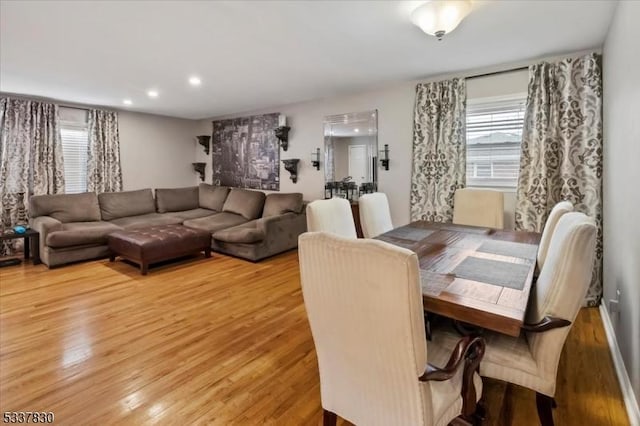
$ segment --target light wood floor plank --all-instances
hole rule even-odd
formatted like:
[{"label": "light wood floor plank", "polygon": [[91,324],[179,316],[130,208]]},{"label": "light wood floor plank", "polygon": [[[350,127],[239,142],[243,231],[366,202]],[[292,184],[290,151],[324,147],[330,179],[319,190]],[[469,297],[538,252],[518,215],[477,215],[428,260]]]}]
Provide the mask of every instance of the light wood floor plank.
[{"label": "light wood floor plank", "polygon": [[[110,424],[317,425],[322,422],[316,356],[302,301],[296,252],[292,252],[255,264],[216,254],[213,259],[196,258],[155,268],[146,276],[140,276],[136,268],[123,262],[93,261],[51,270],[43,266],[24,265],[0,269],[0,411],[54,411],[57,424]],[[571,333],[561,360],[555,415],[557,425],[628,425],[598,309],[583,309]],[[525,389],[485,379],[485,398],[489,407],[487,425],[537,425],[534,393]]]}]

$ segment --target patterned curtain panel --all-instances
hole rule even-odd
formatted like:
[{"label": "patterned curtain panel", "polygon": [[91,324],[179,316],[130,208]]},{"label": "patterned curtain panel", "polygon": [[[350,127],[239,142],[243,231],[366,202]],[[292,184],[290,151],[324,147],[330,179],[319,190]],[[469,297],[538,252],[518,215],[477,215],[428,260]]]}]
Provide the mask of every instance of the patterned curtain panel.
[{"label": "patterned curtain panel", "polygon": [[517,229],[541,232],[550,211],[557,202],[567,200],[573,203],[576,209],[595,219],[598,229],[598,237],[593,277],[586,301],[591,307],[598,304],[602,294],[602,163],[603,135],[602,112],[602,78],[601,57],[597,54],[590,54],[577,59],[566,59],[556,63],[541,63],[530,67],[528,97],[523,132],[522,149],[515,218]]},{"label": "patterned curtain panel", "polygon": [[[28,223],[28,200],[31,195],[53,194],[64,192],[64,180],[62,146],[58,124],[58,105],[22,99],[2,98],[0,102],[0,218],[2,226],[7,227]],[[17,249],[17,241],[3,243],[0,249],[0,255],[10,254]]]},{"label": "patterned curtain panel", "polygon": [[116,192],[122,190],[122,176],[120,156],[120,149],[117,114],[116,112],[92,109],[88,111],[89,139],[88,163],[87,176],[87,190],[100,193],[105,192]]},{"label": "patterned curtain panel", "polygon": [[463,78],[444,81],[418,84],[417,89],[414,118],[413,157],[410,207],[412,220],[425,220],[441,222],[451,222],[453,215],[453,198],[456,189],[464,187],[466,167],[466,137],[465,132],[466,86]]}]

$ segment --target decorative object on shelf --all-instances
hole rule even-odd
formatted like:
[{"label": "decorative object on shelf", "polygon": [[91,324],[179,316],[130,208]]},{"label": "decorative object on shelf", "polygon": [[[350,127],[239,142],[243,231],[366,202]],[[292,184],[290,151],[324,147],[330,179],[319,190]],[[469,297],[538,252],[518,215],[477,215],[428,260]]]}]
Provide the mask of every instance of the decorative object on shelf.
[{"label": "decorative object on shelf", "polygon": [[290,127],[286,126],[282,126],[275,129],[275,134],[279,141],[280,141],[280,145],[283,150],[287,152],[288,146],[288,133],[290,129]]},{"label": "decorative object on shelf", "polygon": [[209,155],[210,151],[210,142],[211,136],[207,135],[201,135],[196,137],[198,141],[198,143],[204,147],[204,151],[206,155]]},{"label": "decorative object on shelf", "polygon": [[380,151],[381,157],[380,159],[382,167],[386,170],[389,170],[389,149],[388,144],[384,144],[384,149]]},{"label": "decorative object on shelf", "polygon": [[436,37],[440,41],[444,35],[449,33],[454,30],[465,17],[470,13],[472,8],[470,0],[432,0],[423,4],[415,9],[411,16],[411,21],[423,31],[428,34]]},{"label": "decorative object on shelf", "polygon": [[316,151],[311,153],[312,162],[312,166],[316,168],[316,170],[320,170],[320,148],[316,148]]},{"label": "decorative object on shelf", "polygon": [[286,116],[281,113],[278,117],[278,127],[274,129],[275,135],[278,139],[280,143],[281,148],[286,152],[288,148],[288,133],[290,129],[286,124]]},{"label": "decorative object on shelf", "polygon": [[357,201],[358,198],[362,191],[363,186],[368,185],[375,185],[372,183],[364,184],[360,186],[360,191],[356,182],[353,181],[351,176],[347,176],[342,181],[328,182],[325,183],[325,199],[336,197],[344,198],[352,202]]},{"label": "decorative object on shelf", "polygon": [[18,225],[14,227],[13,230],[16,234],[24,234],[27,230],[26,226]]},{"label": "decorative object on shelf", "polygon": [[202,162],[198,162],[196,163],[192,163],[193,168],[198,174],[199,172],[200,180],[203,181],[205,180],[205,175],[206,163]]},{"label": "decorative object on shelf", "polygon": [[298,164],[300,160],[298,159],[286,159],[281,161],[284,163],[285,168],[290,174],[290,178],[295,184],[297,181],[297,174]]},{"label": "decorative object on shelf", "polygon": [[359,192],[359,196],[361,196],[368,193],[373,193],[377,191],[377,186],[375,182],[366,182],[368,183],[363,183],[360,185]]},{"label": "decorative object on shelf", "polygon": [[251,189],[280,191],[280,145],[274,131],[278,124],[279,113],[270,113],[213,121],[211,150],[212,172],[212,183],[216,185]]}]

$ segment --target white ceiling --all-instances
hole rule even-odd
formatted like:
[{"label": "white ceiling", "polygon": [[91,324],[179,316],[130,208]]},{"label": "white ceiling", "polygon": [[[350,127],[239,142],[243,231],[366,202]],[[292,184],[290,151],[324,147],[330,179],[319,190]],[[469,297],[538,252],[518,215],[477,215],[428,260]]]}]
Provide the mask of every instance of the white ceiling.
[{"label": "white ceiling", "polygon": [[[0,91],[34,95],[71,102],[120,107],[125,97],[133,100],[132,110],[195,119],[257,109],[362,90],[389,82],[489,66],[602,46],[615,6],[615,1],[475,1],[472,12],[456,30],[439,42],[410,23],[409,14],[421,1],[11,1],[1,0],[0,5]],[[189,87],[187,76],[198,74],[204,83],[198,88]],[[158,99],[149,99],[145,93],[152,86],[160,91]]]}]

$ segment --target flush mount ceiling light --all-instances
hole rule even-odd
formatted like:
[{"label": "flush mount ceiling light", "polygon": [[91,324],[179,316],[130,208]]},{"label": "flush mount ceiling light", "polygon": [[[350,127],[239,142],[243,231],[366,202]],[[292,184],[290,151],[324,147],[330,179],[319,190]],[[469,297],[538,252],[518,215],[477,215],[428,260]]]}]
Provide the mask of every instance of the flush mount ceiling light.
[{"label": "flush mount ceiling light", "polygon": [[434,36],[441,40],[443,36],[456,28],[459,24],[471,11],[471,0],[432,0],[423,4],[414,10],[411,16],[411,21],[426,33]]}]

